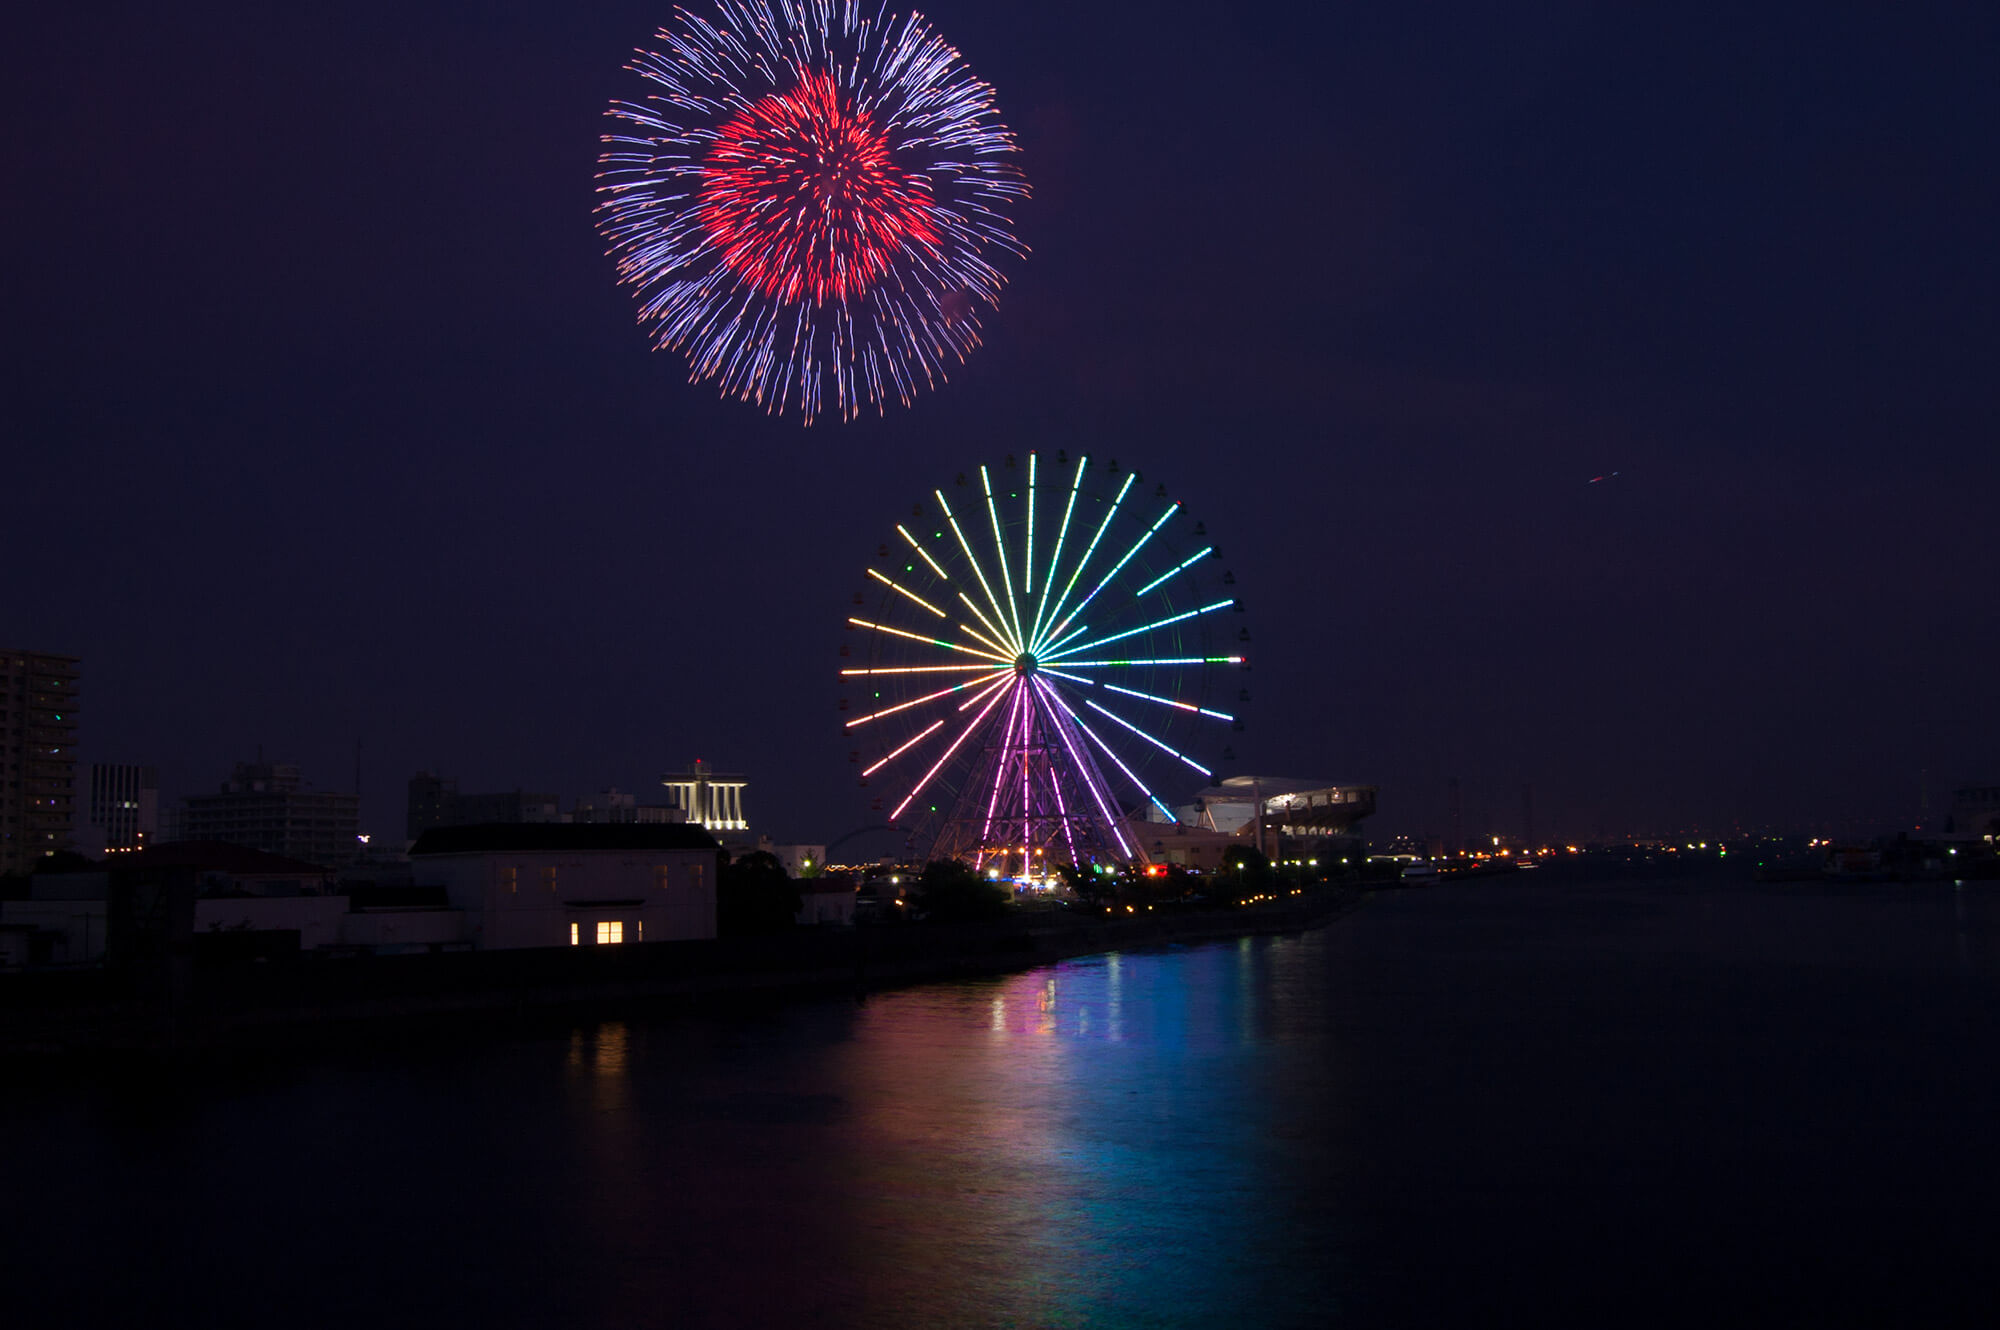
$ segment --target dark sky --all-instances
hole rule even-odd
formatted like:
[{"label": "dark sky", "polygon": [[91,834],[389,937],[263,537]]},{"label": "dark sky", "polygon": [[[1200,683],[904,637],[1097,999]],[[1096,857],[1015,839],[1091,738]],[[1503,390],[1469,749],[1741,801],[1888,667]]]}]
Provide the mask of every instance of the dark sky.
[{"label": "dark sky", "polygon": [[84,657],[86,757],[157,762],[169,793],[210,788],[259,746],[342,788],[363,742],[367,822],[397,830],[409,772],[437,766],[471,789],[639,787],[696,755],[750,775],[752,821],[781,838],[826,839],[866,820],[834,711],[840,623],[869,555],[913,498],[968,466],[1032,447],[1111,454],[1201,499],[1252,612],[1256,688],[1241,770],[1380,783],[1385,831],[1442,827],[1447,778],[1464,780],[1469,828],[1513,829],[1529,782],[1542,829],[1575,836],[1703,823],[1910,822],[1921,790],[2000,772],[1993,556],[2000,22],[1992,5],[1202,5],[947,1],[927,13],[997,91],[1037,194],[1018,226],[1029,245],[982,350],[949,387],[883,419],[800,428],[688,385],[679,359],[650,351],[590,222],[601,110],[632,87],[620,65],[670,12],[666,4],[39,5],[0,50],[5,563],[0,641]]}]

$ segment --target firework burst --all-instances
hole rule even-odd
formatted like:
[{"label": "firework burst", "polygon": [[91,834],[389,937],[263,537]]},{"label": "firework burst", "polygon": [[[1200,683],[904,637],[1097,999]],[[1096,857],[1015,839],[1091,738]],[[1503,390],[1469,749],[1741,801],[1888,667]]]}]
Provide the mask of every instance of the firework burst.
[{"label": "firework burst", "polygon": [[723,393],[810,421],[829,408],[849,420],[866,404],[909,403],[920,388],[934,387],[980,343],[980,312],[995,305],[1005,279],[994,260],[1027,253],[1012,233],[1009,210],[1029,193],[991,92],[919,15],[865,14],[857,0],[717,0],[714,17],[677,9],[675,23],[627,67],[653,85],[645,100],[612,102],[616,131],[603,136],[597,221],[656,346],[686,354],[693,379],[713,378]]}]

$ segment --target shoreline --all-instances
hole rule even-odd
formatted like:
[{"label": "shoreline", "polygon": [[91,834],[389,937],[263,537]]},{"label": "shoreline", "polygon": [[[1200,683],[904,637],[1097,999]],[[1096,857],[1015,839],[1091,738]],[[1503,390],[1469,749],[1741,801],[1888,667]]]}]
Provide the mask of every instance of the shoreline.
[{"label": "shoreline", "polygon": [[304,960],[292,965],[190,976],[147,997],[119,990],[119,978],[104,972],[0,977],[0,1055],[51,1062],[89,1055],[169,1057],[302,1046],[378,1034],[391,1027],[402,1033],[557,1014],[614,1016],[635,1006],[688,1005],[724,996],[774,1000],[845,994],[857,997],[925,983],[1012,973],[1092,954],[1300,932],[1327,924],[1359,907],[1368,894],[1356,886],[1311,889],[1299,898],[1225,910],[1156,910],[1127,919],[1082,919],[1060,915],[1015,918],[997,926],[909,924],[619,947]]}]

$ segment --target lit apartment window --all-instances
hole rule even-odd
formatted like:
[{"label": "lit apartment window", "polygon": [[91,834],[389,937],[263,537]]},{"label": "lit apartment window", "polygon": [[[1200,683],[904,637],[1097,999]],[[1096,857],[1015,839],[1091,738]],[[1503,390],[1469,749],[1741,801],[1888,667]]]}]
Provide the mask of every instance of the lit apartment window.
[{"label": "lit apartment window", "polygon": [[596,926],[596,940],[599,945],[616,944],[623,943],[623,927],[621,921],[599,921]]},{"label": "lit apartment window", "polygon": [[663,890],[667,889],[669,885],[669,868],[665,865],[655,866],[656,881],[659,888]]},{"label": "lit apartment window", "polygon": [[635,941],[643,942],[643,920],[635,921]]},{"label": "lit apartment window", "polygon": [[575,946],[580,945],[580,925],[576,922],[571,922],[569,926],[570,932],[570,945]]},{"label": "lit apartment window", "polygon": [[509,893],[518,893],[517,875],[518,871],[516,867],[507,867],[500,870],[503,884]]},{"label": "lit apartment window", "polygon": [[557,870],[553,865],[544,867],[541,871],[542,880],[546,889],[552,892],[556,889],[556,880]]}]

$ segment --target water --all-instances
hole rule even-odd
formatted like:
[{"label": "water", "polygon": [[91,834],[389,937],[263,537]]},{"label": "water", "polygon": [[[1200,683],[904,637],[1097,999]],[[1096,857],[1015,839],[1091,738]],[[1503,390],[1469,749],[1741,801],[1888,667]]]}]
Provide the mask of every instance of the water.
[{"label": "water", "polygon": [[712,1010],[411,1040],[166,1077],[15,1085],[0,1096],[0,1236],[9,1324],[625,1326],[1035,1326],[1392,1325],[1569,1319],[1939,1323],[1992,1310],[1984,1264],[1999,1234],[2000,883],[1831,890],[1716,883],[1511,882],[1390,894],[1317,933],[1084,959],[1033,972],[834,1002]]}]

